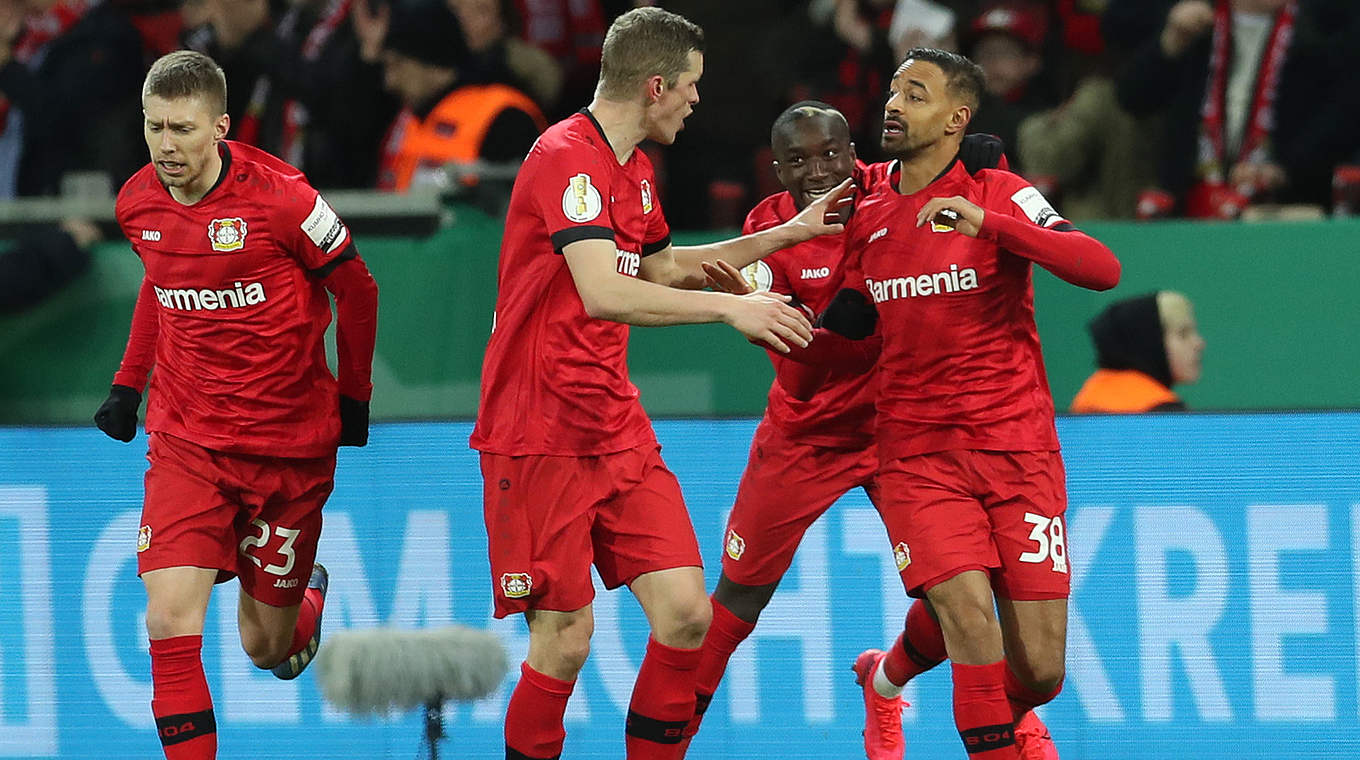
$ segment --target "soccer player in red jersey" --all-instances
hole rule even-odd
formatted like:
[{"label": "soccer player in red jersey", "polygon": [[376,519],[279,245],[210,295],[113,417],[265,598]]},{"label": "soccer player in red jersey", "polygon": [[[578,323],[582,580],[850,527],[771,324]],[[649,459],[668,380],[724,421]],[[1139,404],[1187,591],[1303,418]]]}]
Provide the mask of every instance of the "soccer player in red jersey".
[{"label": "soccer player in red jersey", "polygon": [[[1069,283],[1100,291],[1117,285],[1121,266],[1108,248],[1072,227],[1027,181],[1006,171],[990,170],[971,176],[954,158],[983,88],[981,71],[967,58],[938,50],[914,49],[895,74],[885,108],[884,149],[896,158],[887,182],[859,202],[847,230],[846,288],[819,319],[824,327],[854,339],[874,334],[882,341],[876,364],[880,507],[904,584],[911,595],[928,599],[936,612],[953,669],[955,722],[971,759],[990,760],[1057,756],[1045,732],[1028,713],[1056,696],[1063,682],[1069,571],[1065,524],[1066,492],[1053,409],[1033,316],[1032,264],[1038,264]],[[890,654],[862,654],[855,668],[864,686],[889,695],[910,675],[888,668],[890,660],[907,661],[900,638]],[[826,356],[838,337],[819,330],[813,344]]]},{"label": "soccer player in red jersey", "polygon": [[[141,392],[154,365],[148,404],[149,464],[137,550],[139,572],[146,588],[153,689],[152,712],[168,760],[203,760],[216,757],[215,719],[200,656],[204,620],[213,584],[240,576],[238,616],[241,643],[253,663],[286,680],[298,676],[316,653],[328,576],[315,559],[323,505],[332,489],[337,445],[363,446],[367,440],[370,373],[375,338],[377,289],[343,222],[297,170],[256,148],[224,140],[228,127],[225,75],[210,57],[179,50],[153,63],[142,92],[145,137],[152,161],[125,184],[117,197],[116,218],[146,269],[125,354],[110,395],[94,417],[101,430],[121,441],[134,437]],[[327,367],[324,336],[332,315],[327,291],[336,297],[338,380]]]},{"label": "soccer player in red jersey", "polygon": [[[802,367],[771,351],[776,373],[765,415],[758,428],[725,535],[722,573],[712,598],[714,619],[703,644],[695,715],[687,733],[693,736],[737,646],[749,636],[793,557],[807,528],[846,492],[860,486],[877,506],[879,499],[873,475],[878,470],[878,456],[873,444],[874,394],[870,373],[838,372],[818,384],[800,380]],[[780,224],[851,175],[859,192],[868,192],[888,178],[892,163],[864,164],[856,160],[848,124],[841,113],[825,103],[806,101],[791,106],[773,123],[771,140],[776,172],[786,190],[760,202],[746,218],[746,233]],[[732,292],[764,289],[789,295],[812,312],[824,311],[842,284],[844,235],[820,237],[775,253],[748,267],[744,278],[722,261],[709,270],[717,283]],[[900,687],[886,697],[866,687],[865,753],[872,760],[901,760],[904,755]],[[900,671],[916,676],[947,659],[940,628],[920,599],[908,611]],[[967,135],[958,155],[968,173],[1006,165],[1000,141],[989,135]]]},{"label": "soccer player in red jersey", "polygon": [[513,188],[500,255],[496,319],[484,360],[479,414],[470,444],[480,451],[496,617],[523,612],[531,635],[528,654],[506,712],[506,757],[512,760],[557,758],[563,750],[565,706],[588,653],[593,626],[591,563],[608,588],[628,585],[646,613],[652,631],[628,711],[625,742],[630,760],[680,757],[683,731],[693,713],[698,652],[712,613],[703,584],[699,550],[677,481],[662,462],[654,433],[626,371],[627,326],[726,322],[748,337],[781,350],[805,345],[812,332],[805,315],[778,295],[707,292],[701,262],[721,258],[742,266],[781,248],[844,229],[827,221],[850,184],[838,186],[783,225],[736,239],[694,248],[672,247],[650,162],[637,147],[644,138],[670,145],[698,98],[697,83],[703,66],[703,31],[677,14],[648,6],[625,13],[607,30],[596,97],[587,109],[547,129],[527,156]]}]

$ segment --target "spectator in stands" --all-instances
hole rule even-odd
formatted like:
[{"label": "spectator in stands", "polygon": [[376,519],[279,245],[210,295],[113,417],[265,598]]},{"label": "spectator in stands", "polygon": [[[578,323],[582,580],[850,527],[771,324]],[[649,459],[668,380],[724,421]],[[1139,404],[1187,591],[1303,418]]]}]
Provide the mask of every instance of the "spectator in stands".
[{"label": "spectator in stands", "polygon": [[443,3],[425,3],[418,5],[394,5],[384,47],[385,86],[399,98],[403,107],[389,129],[382,150],[378,188],[403,192],[417,185],[442,185],[444,167],[450,164],[471,164],[479,160],[496,163],[522,160],[545,125],[541,111],[527,95],[504,84],[468,84],[462,76],[468,57],[461,27],[451,9]]},{"label": "spectator in stands", "polygon": [[1066,215],[1073,220],[1128,218],[1134,216],[1141,191],[1155,182],[1155,141],[1149,138],[1153,125],[1135,119],[1120,108],[1115,95],[1114,82],[1107,76],[1091,75],[1084,79],[1070,99],[1060,107],[1032,115],[1020,123],[1015,150],[1027,178],[1051,200],[1059,202]]},{"label": "spectator in stands", "polygon": [[1160,32],[1147,36],[1128,59],[1117,78],[1118,101],[1134,115],[1166,114],[1159,184],[1185,213],[1193,217],[1234,218],[1251,202],[1326,203],[1332,165],[1345,154],[1345,145],[1354,145],[1353,119],[1337,114],[1333,97],[1354,74],[1334,64],[1337,57],[1354,43],[1356,9],[1353,4],[1336,0],[1234,0],[1216,5],[1204,0],[1160,0],[1111,0],[1105,29],[1110,30],[1114,20],[1164,11]]},{"label": "spectator in stands", "polygon": [[498,83],[510,85],[530,95],[544,112],[554,110],[562,93],[563,73],[555,59],[546,52],[519,38],[519,21],[513,0],[447,0],[461,24],[469,54],[463,73],[465,81],[472,83]]},{"label": "spectator in stands", "polygon": [[273,153],[304,171],[313,187],[374,188],[378,178],[379,152],[385,132],[400,109],[397,99],[383,89],[382,51],[391,11],[384,0],[302,0],[289,6],[276,31],[283,48],[275,64],[273,79],[279,86],[278,96],[283,98],[281,132],[266,144]]},{"label": "spectator in stands", "polygon": [[90,261],[89,248],[102,238],[94,223],[79,219],[69,219],[60,223],[33,228],[18,235],[11,246],[0,255],[0,315],[14,314],[37,305],[76,278],[88,268]]},{"label": "spectator in stands", "polygon": [[1004,143],[1014,171],[1023,172],[1026,168],[1016,149],[1020,122],[1028,116],[1057,103],[1039,76],[1043,67],[1042,49],[1047,32],[1047,21],[1040,8],[1025,2],[1006,2],[991,5],[972,21],[968,41],[968,54],[985,72],[987,90],[970,125],[970,131],[997,135]]},{"label": "spectator in stands", "polygon": [[229,90],[227,111],[231,122],[229,138],[276,152],[283,121],[283,98],[279,97],[276,82],[277,62],[284,53],[284,47],[275,32],[277,21],[270,0],[202,0],[203,5],[192,14],[206,17],[206,22],[186,29],[184,47],[207,55],[216,60],[233,86]]},{"label": "spectator in stands", "polygon": [[144,159],[140,133],[140,107],[137,96],[143,71],[143,50],[140,36],[123,10],[112,1],[87,3],[83,0],[0,0],[0,126],[0,196],[58,194],[64,174],[90,170],[110,175],[110,190],[130,176]]},{"label": "spectator in stands", "polygon": [[605,9],[599,0],[514,0],[515,14],[521,21],[518,33],[523,40],[553,56],[562,72],[564,79],[557,106],[549,116],[551,123],[561,119],[592,99],[598,76],[604,34],[607,26]]},{"label": "spectator in stands", "polygon": [[1185,404],[1172,390],[1172,386],[1195,383],[1199,380],[1205,341],[1198,331],[1191,302],[1182,294],[1170,290],[1114,302],[1088,324],[1096,351],[1098,370],[1087,380],[1072,402],[1071,411],[1078,413],[1133,413],[1185,409]]},{"label": "spectator in stands", "polygon": [[790,102],[812,99],[828,103],[844,114],[852,129],[852,137],[861,158],[869,162],[885,158],[879,145],[882,126],[881,104],[888,85],[888,76],[899,64],[889,38],[894,10],[894,0],[813,0],[809,5],[809,25],[798,45],[799,54],[796,58],[798,84],[790,94]]}]

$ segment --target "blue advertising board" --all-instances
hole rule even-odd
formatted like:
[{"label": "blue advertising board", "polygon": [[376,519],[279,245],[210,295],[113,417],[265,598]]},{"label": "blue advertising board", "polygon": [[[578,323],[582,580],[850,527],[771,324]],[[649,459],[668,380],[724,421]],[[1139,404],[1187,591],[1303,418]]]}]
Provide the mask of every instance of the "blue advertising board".
[{"label": "blue advertising board", "polygon": [[[1360,412],[1063,418],[1058,423],[1069,475],[1072,590],[1066,690],[1042,712],[1066,760],[1193,758],[1360,758],[1360,635],[1360,477]],[[0,685],[0,758],[159,758],[149,708],[151,690],[143,622],[146,602],[134,569],[146,437],[121,446],[91,429],[0,429]],[[891,642],[907,606],[879,520],[862,493],[846,496],[808,534],[797,559],[749,642],[736,654],[690,758],[861,757],[862,701],[849,667],[858,651]],[[319,554],[332,573],[325,632],[385,625],[417,627],[456,623],[496,632],[516,664],[528,646],[522,619],[493,620],[477,460],[464,422],[375,425],[369,448],[343,450]],[[363,719],[340,714],[321,700],[312,671],[289,683],[252,668],[236,641],[235,583],[218,586],[205,628],[204,660],[215,701],[222,757],[315,758],[410,758],[418,755],[422,724],[415,713]],[[645,620],[626,591],[597,595],[594,649],[568,708],[566,757],[623,757],[622,722],[646,638]],[[714,583],[723,529],[755,423],[750,420],[658,421],[663,454],[682,483]],[[952,720],[948,669],[940,667],[909,684],[904,722],[910,758],[964,757]],[[446,711],[447,757],[503,757],[501,720],[512,680],[497,695]]]}]

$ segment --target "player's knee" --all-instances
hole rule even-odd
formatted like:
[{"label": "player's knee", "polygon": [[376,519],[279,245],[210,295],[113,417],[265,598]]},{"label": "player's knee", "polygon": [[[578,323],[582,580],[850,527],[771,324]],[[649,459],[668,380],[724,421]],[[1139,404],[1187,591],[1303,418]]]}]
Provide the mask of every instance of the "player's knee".
[{"label": "player's knee", "polygon": [[202,633],[202,621],[193,611],[178,609],[149,600],[146,613],[146,628],[150,639],[162,639],[187,635],[196,635]]},{"label": "player's knee", "polygon": [[1029,688],[1040,694],[1056,694],[1060,689],[1065,677],[1065,666],[1060,657],[1045,658],[1041,657],[1033,660],[1021,660],[1012,658],[1009,664],[1017,679]]},{"label": "player's knee", "polygon": [[659,642],[668,646],[684,649],[698,648],[702,643],[712,620],[712,604],[706,596],[702,596],[677,605],[672,609],[668,619],[654,631],[654,636]]},{"label": "player's knee", "polygon": [[944,603],[936,602],[935,607],[939,622],[947,638],[966,638],[986,632],[998,626],[994,608],[986,600],[966,598],[956,598]]},{"label": "player's knee", "polygon": [[757,586],[742,585],[728,580],[725,576],[721,576],[714,594],[714,599],[736,617],[748,623],[755,623],[763,610],[768,604],[779,583],[774,583]]},{"label": "player's knee", "polygon": [[549,675],[566,680],[572,680],[584,666],[590,653],[590,637],[588,633],[582,636],[580,631],[567,631],[553,639],[545,650],[545,657]]}]

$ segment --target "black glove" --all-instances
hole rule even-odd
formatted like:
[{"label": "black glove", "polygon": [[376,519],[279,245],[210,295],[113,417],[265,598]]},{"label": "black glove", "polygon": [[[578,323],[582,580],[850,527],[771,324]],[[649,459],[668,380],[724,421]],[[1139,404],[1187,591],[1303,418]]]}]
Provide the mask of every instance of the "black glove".
[{"label": "black glove", "polygon": [[853,340],[862,340],[873,334],[878,317],[876,307],[858,290],[846,288],[838,292],[829,306],[816,320],[813,327],[821,327]]},{"label": "black glove", "polygon": [[111,393],[98,409],[93,418],[97,427],[111,438],[125,442],[130,442],[136,434],[138,419],[138,411],[141,401],[141,394],[130,387],[114,384],[111,388]]},{"label": "black glove", "polygon": [[999,137],[989,134],[969,134],[963,138],[958,155],[969,174],[975,174],[981,170],[995,168],[999,166],[1004,150],[1004,143]]},{"label": "black glove", "polygon": [[339,446],[350,446],[361,447],[365,446],[368,440],[369,414],[369,402],[357,400],[341,394],[339,398],[339,407],[341,426]]}]

